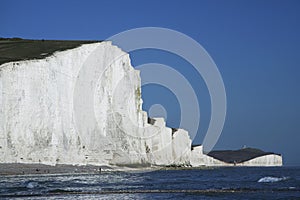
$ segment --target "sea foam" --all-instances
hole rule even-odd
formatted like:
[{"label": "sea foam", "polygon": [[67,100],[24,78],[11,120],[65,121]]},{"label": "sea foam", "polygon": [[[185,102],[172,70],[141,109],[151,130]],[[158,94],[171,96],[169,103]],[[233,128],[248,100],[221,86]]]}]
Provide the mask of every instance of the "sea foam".
[{"label": "sea foam", "polygon": [[270,183],[283,181],[289,179],[289,177],[271,177],[267,176],[269,177],[264,177],[259,179],[258,182],[261,183]]}]

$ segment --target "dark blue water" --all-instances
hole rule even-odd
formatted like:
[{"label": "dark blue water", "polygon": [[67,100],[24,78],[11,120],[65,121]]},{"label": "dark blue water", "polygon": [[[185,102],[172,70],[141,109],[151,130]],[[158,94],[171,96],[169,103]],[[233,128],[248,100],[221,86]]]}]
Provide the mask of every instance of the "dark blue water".
[{"label": "dark blue water", "polygon": [[0,198],[51,199],[151,199],[253,199],[300,199],[300,167],[280,167],[278,168],[223,168],[199,170],[168,170],[160,171],[127,173],[125,172],[104,172],[100,174],[62,175],[9,176],[0,176]]}]

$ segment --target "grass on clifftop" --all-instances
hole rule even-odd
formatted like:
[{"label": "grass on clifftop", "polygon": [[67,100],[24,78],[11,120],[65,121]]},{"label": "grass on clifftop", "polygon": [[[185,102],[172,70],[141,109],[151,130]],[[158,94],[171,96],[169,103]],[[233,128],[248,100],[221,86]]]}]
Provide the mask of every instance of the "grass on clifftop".
[{"label": "grass on clifftop", "polygon": [[58,51],[63,51],[69,49],[75,48],[83,44],[95,43],[96,42],[102,42],[100,41],[91,41],[61,40],[30,40],[18,38],[0,38],[0,65],[8,62],[25,60],[36,59],[41,59],[49,56]]}]

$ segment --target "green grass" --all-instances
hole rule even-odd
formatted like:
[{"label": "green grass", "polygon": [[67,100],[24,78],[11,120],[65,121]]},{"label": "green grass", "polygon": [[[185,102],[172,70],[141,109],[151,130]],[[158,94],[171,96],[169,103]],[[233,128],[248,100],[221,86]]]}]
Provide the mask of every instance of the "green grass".
[{"label": "green grass", "polygon": [[96,42],[102,42],[100,41],[93,41],[85,40],[87,41],[65,40],[29,40],[18,38],[0,38],[0,65],[8,62],[25,60],[36,59],[41,59],[49,56],[58,51],[63,51],[69,49],[75,48],[83,44],[95,43]]}]

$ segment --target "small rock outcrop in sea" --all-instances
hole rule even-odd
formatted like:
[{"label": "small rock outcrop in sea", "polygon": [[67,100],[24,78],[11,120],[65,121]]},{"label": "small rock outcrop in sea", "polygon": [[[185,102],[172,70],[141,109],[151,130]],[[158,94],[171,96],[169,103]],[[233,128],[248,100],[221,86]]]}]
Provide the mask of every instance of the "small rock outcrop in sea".
[{"label": "small rock outcrop in sea", "polygon": [[[160,118],[150,119],[142,109],[140,73],[131,66],[129,55],[109,42],[85,41],[60,41],[8,39],[0,39],[0,163],[36,163],[54,165],[58,164],[89,165],[149,166],[154,165],[168,166],[172,165],[183,166],[198,166],[233,165],[202,153],[202,146],[191,147],[192,142],[187,131],[180,129],[172,129],[166,126],[164,119]],[[282,165],[281,155],[269,154],[244,162],[245,165]],[[102,75],[93,79],[84,79],[87,74]],[[96,71],[83,71],[87,65]],[[95,117],[96,124],[86,120]],[[87,90],[78,90],[78,88],[87,88]],[[89,96],[91,92],[94,96]]]}]

